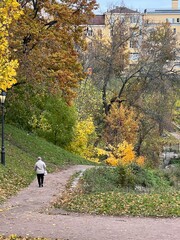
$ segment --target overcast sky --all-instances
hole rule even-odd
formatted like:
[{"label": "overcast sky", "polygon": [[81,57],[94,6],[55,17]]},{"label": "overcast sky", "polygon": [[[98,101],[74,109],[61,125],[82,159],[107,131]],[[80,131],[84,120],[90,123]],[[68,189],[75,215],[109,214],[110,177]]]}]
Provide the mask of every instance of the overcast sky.
[{"label": "overcast sky", "polygon": [[[96,0],[99,5],[100,3],[100,9],[95,13],[102,13],[104,12],[112,6],[120,6],[123,1],[125,6],[135,10],[144,11],[144,9],[171,9],[172,4],[172,0],[122,0]],[[180,6],[180,3],[179,4]]]}]

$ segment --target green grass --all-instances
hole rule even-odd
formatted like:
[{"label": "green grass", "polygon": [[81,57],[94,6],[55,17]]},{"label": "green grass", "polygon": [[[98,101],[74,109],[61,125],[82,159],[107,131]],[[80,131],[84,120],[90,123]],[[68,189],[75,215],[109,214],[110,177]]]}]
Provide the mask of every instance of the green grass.
[{"label": "green grass", "polygon": [[[101,167],[99,168],[93,168],[86,171],[76,192],[68,194],[68,189],[63,197],[57,200],[55,207],[77,212],[93,214],[100,214],[120,216],[124,215],[133,216],[172,217],[180,217],[180,191],[172,185],[172,181],[167,174],[160,171],[145,169],[137,169],[137,179],[130,177],[124,186],[121,184],[123,179],[119,178],[119,168],[113,168]],[[138,192],[133,189],[134,184],[130,184],[129,180],[137,181],[138,185],[141,186],[146,185],[142,192]]]},{"label": "green grass", "polygon": [[103,192],[124,190],[128,191],[132,191],[137,185],[144,187],[149,191],[159,190],[158,191],[171,188],[172,182],[168,176],[169,175],[161,171],[141,168],[136,166],[130,166],[128,167],[119,167],[115,168],[103,167],[93,168],[88,170],[84,173],[82,183],[83,181],[82,188],[83,192],[88,193],[92,193]]},{"label": "green grass", "polygon": [[79,164],[90,164],[90,162],[80,157],[70,153],[59,147],[52,144],[41,138],[40,138],[33,134],[28,133],[15,127],[10,125],[5,125],[5,150],[6,164],[5,168],[1,163],[0,166],[0,202],[4,200],[8,197],[16,193],[20,189],[27,186],[35,177],[34,169],[34,165],[38,156],[41,156],[47,164],[47,168],[49,172],[55,171],[68,165]]},{"label": "green grass", "polygon": [[79,194],[72,197],[67,201],[63,201],[63,203],[56,204],[56,207],[62,207],[67,210],[70,211],[93,214],[99,214],[119,216],[133,216],[170,217],[180,217],[180,210],[179,206],[180,200],[180,196],[179,192],[176,192],[141,194],[122,192],[107,192],[105,193]]}]

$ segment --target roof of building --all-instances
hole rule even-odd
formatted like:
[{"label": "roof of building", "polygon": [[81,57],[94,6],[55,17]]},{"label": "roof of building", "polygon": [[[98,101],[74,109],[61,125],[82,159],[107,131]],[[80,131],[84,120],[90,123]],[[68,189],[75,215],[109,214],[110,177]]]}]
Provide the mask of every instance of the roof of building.
[{"label": "roof of building", "polygon": [[159,9],[151,10],[153,9],[148,10],[150,9],[145,9],[144,13],[148,13],[159,14],[180,14],[180,9]]},{"label": "roof of building", "polygon": [[105,15],[104,14],[102,15],[96,15],[88,21],[88,24],[91,25],[104,25],[105,23]]},{"label": "roof of building", "polygon": [[110,13],[112,14],[121,13],[125,13],[127,14],[132,13],[130,14],[138,13],[138,12],[125,7],[117,7],[113,9],[108,11],[104,14],[102,15],[96,15],[90,19],[89,18],[88,24],[91,25],[105,25],[105,14]]},{"label": "roof of building", "polygon": [[118,7],[117,5],[117,7],[113,9],[108,11],[110,13],[138,13],[138,11],[135,11],[126,7]]}]

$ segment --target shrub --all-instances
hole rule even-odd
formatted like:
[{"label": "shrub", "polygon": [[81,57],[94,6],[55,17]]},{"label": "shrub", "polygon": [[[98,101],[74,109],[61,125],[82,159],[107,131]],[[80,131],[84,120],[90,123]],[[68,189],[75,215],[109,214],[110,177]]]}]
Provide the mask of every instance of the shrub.
[{"label": "shrub", "polygon": [[139,164],[137,165],[143,166],[144,164],[145,158],[142,156],[137,157],[135,153],[133,145],[128,143],[129,142],[125,141],[117,145],[117,147],[109,146],[109,151],[98,149],[98,155],[105,155],[106,152],[107,159],[104,161],[109,165],[113,166],[124,165],[128,165],[134,163]]},{"label": "shrub", "polygon": [[98,192],[117,191],[124,191],[135,190],[137,186],[142,187],[143,191],[156,191],[160,192],[162,190],[167,190],[171,188],[171,182],[164,172],[144,168],[134,163],[128,166],[120,165],[117,167],[99,167],[90,169],[85,172],[81,180],[81,186],[84,193],[94,193]]},{"label": "shrub", "polygon": [[85,172],[83,176],[82,186],[83,190],[83,192],[89,193],[92,192],[103,192],[117,190],[118,186],[117,184],[118,180],[117,168],[102,167],[98,167],[96,168],[90,169]]},{"label": "shrub", "polygon": [[93,121],[93,120],[90,116],[90,118],[83,120],[79,120],[76,124],[74,128],[74,136],[66,149],[71,152],[81,156],[89,160],[96,161],[96,160],[94,157],[95,153],[93,143],[96,137],[95,131],[95,127]]},{"label": "shrub", "polygon": [[123,187],[126,188],[135,189],[135,186],[141,186],[146,188],[161,189],[169,187],[170,187],[171,184],[172,186],[170,178],[168,179],[162,171],[153,170],[147,169],[145,169],[135,163],[132,163],[131,165],[125,166],[122,165],[118,166],[118,173],[119,175],[118,180],[118,184]]},{"label": "shrub", "polygon": [[131,168],[121,165],[119,166],[118,167],[118,171],[119,175],[118,182],[121,187],[130,188],[134,188],[135,186],[136,179],[135,178],[135,174],[133,172]]}]

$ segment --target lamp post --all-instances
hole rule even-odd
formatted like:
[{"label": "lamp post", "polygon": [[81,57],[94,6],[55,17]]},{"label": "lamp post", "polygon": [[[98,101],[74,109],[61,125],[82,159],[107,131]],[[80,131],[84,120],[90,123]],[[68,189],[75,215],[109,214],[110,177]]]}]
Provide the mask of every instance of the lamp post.
[{"label": "lamp post", "polygon": [[5,165],[5,154],[4,139],[4,105],[6,96],[6,92],[4,91],[2,91],[0,95],[1,106],[2,112],[2,141],[1,156],[1,164]]}]

